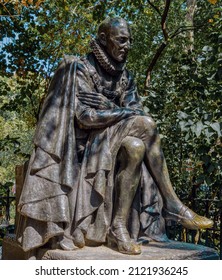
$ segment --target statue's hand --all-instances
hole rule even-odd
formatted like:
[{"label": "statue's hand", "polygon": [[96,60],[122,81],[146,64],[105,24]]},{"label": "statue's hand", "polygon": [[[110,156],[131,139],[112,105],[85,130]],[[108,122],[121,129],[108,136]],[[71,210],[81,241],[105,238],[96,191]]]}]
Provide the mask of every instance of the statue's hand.
[{"label": "statue's hand", "polygon": [[116,108],[115,104],[108,99],[108,98],[104,96],[100,93],[95,92],[85,93],[87,92],[82,92],[77,94],[78,99],[85,105],[89,106],[96,109],[103,110]]}]

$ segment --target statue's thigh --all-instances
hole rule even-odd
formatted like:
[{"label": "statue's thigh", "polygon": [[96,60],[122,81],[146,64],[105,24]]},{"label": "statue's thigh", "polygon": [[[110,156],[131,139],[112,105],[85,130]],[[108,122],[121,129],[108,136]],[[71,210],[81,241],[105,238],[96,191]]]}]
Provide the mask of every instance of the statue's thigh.
[{"label": "statue's thigh", "polygon": [[156,124],[152,118],[148,116],[136,116],[133,122],[128,135],[131,136],[136,137],[142,140],[145,142],[149,141],[151,138],[152,137],[157,134],[157,128]]}]

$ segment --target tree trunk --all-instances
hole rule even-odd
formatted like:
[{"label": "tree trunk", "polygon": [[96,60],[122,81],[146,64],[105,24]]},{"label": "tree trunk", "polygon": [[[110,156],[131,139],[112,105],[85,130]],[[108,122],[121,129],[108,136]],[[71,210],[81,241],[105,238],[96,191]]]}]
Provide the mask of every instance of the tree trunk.
[{"label": "tree trunk", "polygon": [[[196,4],[196,0],[187,0],[187,5],[186,22],[187,26],[194,26],[194,14],[197,6]],[[187,33],[188,43],[185,49],[186,52],[192,52],[194,49],[194,29],[190,29]]]}]

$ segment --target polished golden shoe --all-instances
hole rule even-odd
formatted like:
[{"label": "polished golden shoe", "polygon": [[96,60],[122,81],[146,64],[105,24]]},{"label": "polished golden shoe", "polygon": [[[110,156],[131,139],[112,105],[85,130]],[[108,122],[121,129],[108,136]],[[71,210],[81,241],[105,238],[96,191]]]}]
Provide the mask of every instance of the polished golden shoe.
[{"label": "polished golden shoe", "polygon": [[141,254],[141,250],[140,246],[136,242],[131,239],[130,238],[128,233],[126,229],[122,228],[119,228],[114,231],[110,230],[109,234],[107,236],[107,243],[108,247],[112,248],[116,246],[117,246],[119,252],[125,254],[132,255],[136,255]]},{"label": "polished golden shoe", "polygon": [[213,221],[203,216],[201,216],[197,214],[190,209],[184,205],[183,204],[178,214],[172,212],[165,209],[163,210],[164,214],[164,218],[167,219],[175,221],[179,223],[183,226],[188,229],[194,229],[192,230],[203,229],[212,228],[213,226]]}]

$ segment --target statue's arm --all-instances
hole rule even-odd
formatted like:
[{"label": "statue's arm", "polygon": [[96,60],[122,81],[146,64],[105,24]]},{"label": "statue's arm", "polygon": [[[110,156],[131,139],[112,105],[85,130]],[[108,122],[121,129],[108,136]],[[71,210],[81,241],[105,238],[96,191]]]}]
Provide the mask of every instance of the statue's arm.
[{"label": "statue's arm", "polygon": [[82,102],[79,96],[79,92],[88,93],[93,96],[93,90],[94,92],[93,84],[89,82],[91,80],[89,76],[82,65],[79,64],[77,74],[77,89],[76,110],[75,115],[78,121],[78,123],[86,129],[97,128],[104,128],[110,126],[115,123],[125,118],[132,116],[136,114],[135,110],[132,108],[122,108],[108,104],[105,108],[105,98],[104,101],[101,105],[101,107],[93,106],[93,102],[97,103],[98,102],[97,98],[88,104],[86,102]]},{"label": "statue's arm", "polygon": [[82,64],[79,64],[78,67],[77,77],[79,78],[77,79],[78,85],[78,90],[77,94],[78,100],[82,102],[84,104],[96,109],[103,110],[110,109],[119,108],[115,103],[110,100],[105,96],[102,93],[96,92],[87,68]]},{"label": "statue's arm", "polygon": [[129,108],[120,108],[105,110],[99,110],[85,105],[80,102],[77,101],[76,112],[76,117],[78,121],[79,125],[86,129],[90,129],[105,128],[114,124],[118,122],[123,119],[130,117],[137,114],[138,113],[134,110]]},{"label": "statue's arm", "polygon": [[77,94],[78,98],[79,101],[86,105],[96,109],[102,110],[120,108],[115,103],[111,101],[106,97],[102,94],[94,91],[95,92],[81,92]]}]

